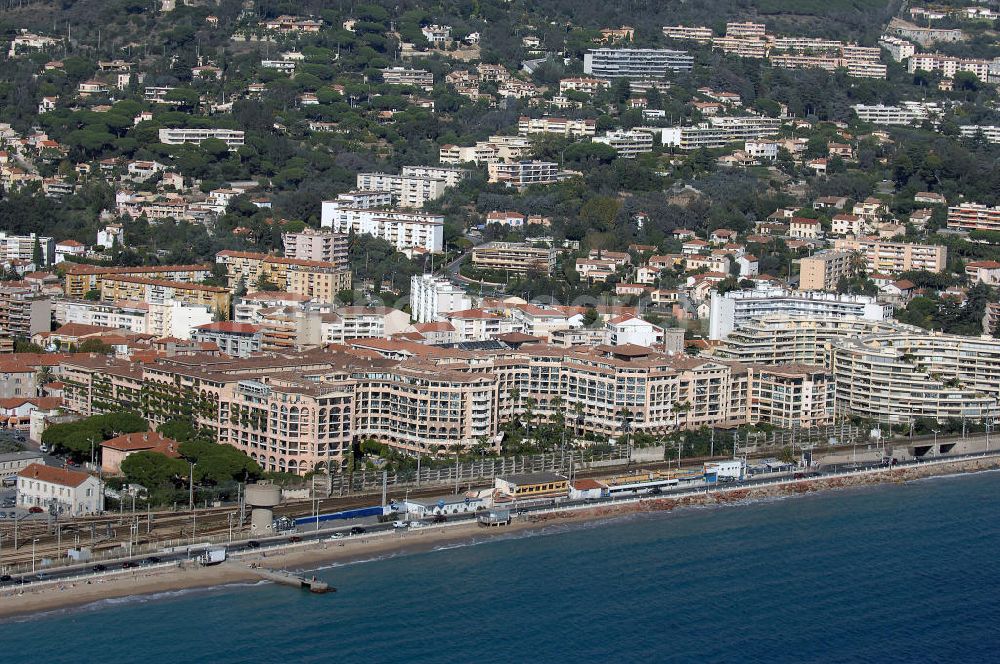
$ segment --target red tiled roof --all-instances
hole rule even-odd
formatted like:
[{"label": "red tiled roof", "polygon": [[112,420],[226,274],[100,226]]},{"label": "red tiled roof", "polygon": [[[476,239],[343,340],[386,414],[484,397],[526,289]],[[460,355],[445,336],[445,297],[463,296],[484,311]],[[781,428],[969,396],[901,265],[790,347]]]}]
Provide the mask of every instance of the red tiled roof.
[{"label": "red tiled roof", "polygon": [[178,442],[157,432],[139,432],[119,436],[103,442],[100,446],[124,452],[151,451],[160,453],[172,457],[178,457]]},{"label": "red tiled roof", "polygon": [[39,480],[40,481],[71,487],[78,487],[92,476],[87,473],[52,467],[41,464],[33,463],[18,473],[19,477]]}]

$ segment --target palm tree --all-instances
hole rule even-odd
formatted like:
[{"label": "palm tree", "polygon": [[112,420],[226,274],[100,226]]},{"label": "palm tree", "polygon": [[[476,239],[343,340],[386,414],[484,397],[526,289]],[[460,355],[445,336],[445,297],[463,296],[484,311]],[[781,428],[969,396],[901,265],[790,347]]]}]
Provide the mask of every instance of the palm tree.
[{"label": "palm tree", "polygon": [[524,414],[527,425],[529,429],[534,428],[534,408],[537,404],[537,401],[533,397],[529,397],[524,400]]}]

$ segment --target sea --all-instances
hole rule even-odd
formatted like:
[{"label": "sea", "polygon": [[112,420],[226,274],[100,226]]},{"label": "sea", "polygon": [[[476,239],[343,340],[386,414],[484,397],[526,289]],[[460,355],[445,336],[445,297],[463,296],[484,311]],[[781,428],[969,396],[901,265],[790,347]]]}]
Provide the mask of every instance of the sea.
[{"label": "sea", "polygon": [[407,663],[526,662],[903,662],[1000,661],[1000,472],[986,472],[730,505],[637,515],[583,524],[554,526],[420,552],[320,568],[316,573],[337,587],[337,594],[315,596],[264,582],[98,602],[89,606],[23,617],[0,624],[0,653],[6,662],[142,662],[146,663],[341,662]]}]

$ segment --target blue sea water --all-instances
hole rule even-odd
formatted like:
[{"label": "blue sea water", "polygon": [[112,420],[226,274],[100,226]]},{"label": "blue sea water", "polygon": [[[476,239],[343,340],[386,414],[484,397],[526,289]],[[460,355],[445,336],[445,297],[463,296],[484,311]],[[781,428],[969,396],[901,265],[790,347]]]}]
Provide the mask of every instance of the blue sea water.
[{"label": "blue sea water", "polygon": [[313,596],[268,584],[193,591],[159,597],[109,601],[74,610],[24,618],[0,625],[0,654],[9,662],[356,662],[616,662],[713,661],[757,662],[1000,661],[1000,581],[996,559],[1000,548],[1000,473],[982,473],[731,506],[632,516],[594,524],[553,527],[489,542],[323,569],[317,573],[339,588],[335,595]]}]

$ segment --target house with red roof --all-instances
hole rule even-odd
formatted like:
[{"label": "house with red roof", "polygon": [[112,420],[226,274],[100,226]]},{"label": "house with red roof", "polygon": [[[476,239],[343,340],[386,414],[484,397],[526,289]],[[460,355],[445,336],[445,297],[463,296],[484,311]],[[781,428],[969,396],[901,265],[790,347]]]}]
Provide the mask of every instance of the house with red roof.
[{"label": "house with red roof", "polygon": [[103,493],[100,479],[87,473],[33,463],[18,473],[16,504],[23,509],[39,507],[48,512],[70,516],[77,516],[100,513],[104,508]]},{"label": "house with red roof", "polygon": [[157,432],[138,432],[118,436],[101,443],[101,462],[102,472],[109,475],[116,475],[121,473],[121,464],[127,457],[140,452],[151,452],[178,459],[180,455],[178,442]]}]

